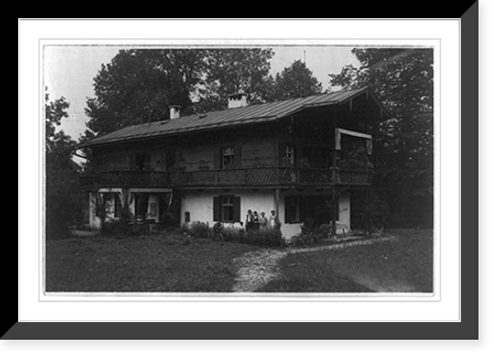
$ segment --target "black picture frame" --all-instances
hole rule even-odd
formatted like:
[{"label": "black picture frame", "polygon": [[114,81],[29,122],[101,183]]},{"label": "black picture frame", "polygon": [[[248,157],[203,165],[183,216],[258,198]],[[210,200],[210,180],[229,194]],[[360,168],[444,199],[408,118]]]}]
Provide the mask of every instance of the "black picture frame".
[{"label": "black picture frame", "polygon": [[[479,2],[475,2],[460,18],[460,74],[461,78],[460,93],[460,131],[461,135],[460,164],[460,291],[460,322],[21,322],[2,316],[2,340],[120,339],[146,339],[189,340],[206,339],[210,340],[255,339],[283,340],[306,339],[348,340],[379,339],[469,339],[474,340],[479,338],[479,192],[478,184],[479,132]],[[9,313],[15,317],[16,312]]]}]

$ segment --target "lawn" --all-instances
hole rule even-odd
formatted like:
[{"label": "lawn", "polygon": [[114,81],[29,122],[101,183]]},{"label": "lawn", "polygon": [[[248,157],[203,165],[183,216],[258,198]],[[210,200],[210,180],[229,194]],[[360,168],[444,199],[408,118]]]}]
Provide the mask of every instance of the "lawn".
[{"label": "lawn", "polygon": [[217,242],[207,239],[197,239],[186,235],[174,233],[170,234],[120,238],[106,237],[78,237],[61,240],[46,240],[46,292],[231,292],[235,277],[232,260],[244,253],[257,248],[249,245]]},{"label": "lawn", "polygon": [[[239,243],[219,242],[176,233],[119,238],[95,236],[91,237],[76,237],[60,240],[47,240],[45,246],[46,292],[231,292],[236,282],[236,272],[234,260],[248,252],[260,250],[264,248]],[[393,230],[388,232],[398,237],[397,241],[382,242],[366,245],[360,245],[333,250],[324,250],[284,255],[278,262],[279,276],[256,292],[302,292],[306,293],[355,292],[433,292],[433,247],[432,230]]]},{"label": "lawn", "polygon": [[280,279],[271,282],[259,291],[266,292],[375,292],[433,292],[433,239],[431,230],[392,230],[387,233],[398,236],[398,241],[376,243],[369,245],[357,246],[334,250],[326,250],[306,253],[292,254],[281,260],[279,265],[282,275]]}]

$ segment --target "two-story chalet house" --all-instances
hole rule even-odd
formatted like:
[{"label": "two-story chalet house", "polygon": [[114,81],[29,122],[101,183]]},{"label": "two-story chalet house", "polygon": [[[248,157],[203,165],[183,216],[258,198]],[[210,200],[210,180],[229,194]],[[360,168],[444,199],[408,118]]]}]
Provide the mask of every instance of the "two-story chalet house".
[{"label": "two-story chalet house", "polygon": [[[93,174],[82,177],[80,186],[89,193],[90,226],[99,227],[100,222],[95,210],[96,199],[108,200],[108,218],[118,217],[118,207],[127,206],[138,222],[147,219],[158,222],[165,211],[172,207],[172,199],[179,198],[177,212],[181,224],[197,221],[207,222],[212,226],[217,220],[228,226],[244,221],[248,210],[263,212],[268,216],[273,209],[280,219],[282,234],[288,238],[300,232],[300,226],[309,216],[327,224],[334,218],[348,230],[356,210],[351,200],[371,187],[372,125],[375,119],[386,116],[381,104],[369,86],[359,89],[255,105],[247,105],[245,93],[230,97],[228,109],[201,114],[181,116],[178,107],[171,107],[171,119],[127,127],[80,144],[80,148],[91,148]],[[325,207],[325,199],[335,206]]]}]

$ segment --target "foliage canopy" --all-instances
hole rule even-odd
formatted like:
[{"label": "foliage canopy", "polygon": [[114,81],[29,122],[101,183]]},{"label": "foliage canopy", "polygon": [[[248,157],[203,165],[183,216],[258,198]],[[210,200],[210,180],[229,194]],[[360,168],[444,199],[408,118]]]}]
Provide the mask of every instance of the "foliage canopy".
[{"label": "foliage canopy", "polygon": [[331,85],[349,89],[370,85],[378,95],[391,117],[374,125],[374,145],[375,167],[375,191],[389,206],[393,225],[406,226],[431,226],[433,221],[433,61],[433,49],[427,48],[357,48],[352,51],[362,65],[358,68],[351,65],[344,67],[339,74],[331,74]]}]

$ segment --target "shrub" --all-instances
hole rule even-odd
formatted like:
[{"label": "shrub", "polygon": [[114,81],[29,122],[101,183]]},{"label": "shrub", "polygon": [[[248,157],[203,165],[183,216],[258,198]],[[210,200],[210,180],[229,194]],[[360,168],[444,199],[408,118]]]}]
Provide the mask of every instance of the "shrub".
[{"label": "shrub", "polygon": [[244,232],[244,231],[245,230],[236,228],[224,227],[222,230],[222,234],[224,238],[224,241],[230,242],[237,243],[243,242]]},{"label": "shrub", "polygon": [[274,247],[278,247],[284,245],[284,240],[281,233],[280,229],[266,229],[262,230],[261,229],[255,230],[248,231],[243,234],[243,238],[242,242],[247,244],[261,246]]},{"label": "shrub", "polygon": [[114,219],[104,223],[101,228],[101,234],[107,236],[126,236],[130,234],[131,232],[129,225],[124,222],[120,219]]},{"label": "shrub", "polygon": [[362,222],[362,229],[365,234],[371,235],[376,229],[380,229],[386,225],[386,211],[385,204],[376,197],[374,197],[372,201],[360,209],[359,216]]},{"label": "shrub", "polygon": [[185,232],[194,237],[199,238],[208,238],[210,235],[210,228],[208,224],[209,223],[198,222],[200,221],[194,221],[196,222],[192,222],[189,224],[185,223],[182,227],[181,229]]},{"label": "shrub", "polygon": [[108,235],[122,237],[133,235],[137,235],[140,233],[134,226],[131,222],[133,217],[130,211],[127,209],[122,208],[120,212],[120,217],[104,223],[101,229],[101,233],[104,235]]},{"label": "shrub", "polygon": [[306,246],[316,244],[320,242],[323,238],[320,234],[316,233],[306,233],[302,234],[302,232],[300,235],[294,238],[295,244],[299,246]]},{"label": "shrub", "polygon": [[312,220],[307,220],[301,227],[301,234],[294,238],[294,243],[299,246],[305,246],[320,243],[324,237],[323,233],[324,233],[325,229],[319,226]]},{"label": "shrub", "polygon": [[324,223],[319,226],[319,233],[323,238],[327,238],[331,236],[333,232],[333,230],[332,223]]},{"label": "shrub", "polygon": [[161,213],[159,221],[159,226],[161,230],[166,230],[170,231],[174,230],[178,228],[179,220],[177,216],[173,213],[168,211],[166,212]]},{"label": "shrub", "polygon": [[[284,246],[285,242],[279,229],[271,229],[246,231],[242,228],[222,227],[221,232],[224,238],[224,242],[242,243],[259,246],[272,247]],[[196,221],[197,222],[186,223],[181,226],[181,232],[186,233],[196,238],[208,238],[213,236],[213,231],[207,223]]]}]

